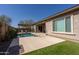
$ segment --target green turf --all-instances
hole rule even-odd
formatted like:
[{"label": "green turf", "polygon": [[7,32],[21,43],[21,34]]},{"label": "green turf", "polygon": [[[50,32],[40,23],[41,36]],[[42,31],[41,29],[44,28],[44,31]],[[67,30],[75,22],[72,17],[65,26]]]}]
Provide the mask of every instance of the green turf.
[{"label": "green turf", "polygon": [[33,51],[29,53],[25,53],[24,55],[79,55],[79,43],[69,42],[71,41],[64,41],[66,42],[59,43],[48,47],[37,50]]}]

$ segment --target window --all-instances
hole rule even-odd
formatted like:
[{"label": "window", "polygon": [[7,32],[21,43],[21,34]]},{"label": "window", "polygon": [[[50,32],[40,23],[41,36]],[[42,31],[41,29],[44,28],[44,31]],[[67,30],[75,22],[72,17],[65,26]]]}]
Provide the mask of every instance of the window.
[{"label": "window", "polygon": [[71,32],[71,17],[69,15],[68,17],[60,18],[53,21],[53,31],[60,32]]},{"label": "window", "polygon": [[65,22],[66,32],[71,32],[71,18],[70,17],[66,17],[65,20]]},{"label": "window", "polygon": [[65,27],[64,22],[64,18],[60,18],[62,19],[59,19],[55,21],[54,22],[54,31],[60,32],[64,32],[65,30],[64,25]]}]

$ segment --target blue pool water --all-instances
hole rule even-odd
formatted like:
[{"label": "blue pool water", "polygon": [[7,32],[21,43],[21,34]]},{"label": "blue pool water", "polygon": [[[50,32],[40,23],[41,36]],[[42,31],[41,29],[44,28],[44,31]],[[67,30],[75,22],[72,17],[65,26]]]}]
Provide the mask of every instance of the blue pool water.
[{"label": "blue pool water", "polygon": [[29,33],[24,33],[22,34],[17,34],[17,37],[28,37],[35,36],[33,34]]}]

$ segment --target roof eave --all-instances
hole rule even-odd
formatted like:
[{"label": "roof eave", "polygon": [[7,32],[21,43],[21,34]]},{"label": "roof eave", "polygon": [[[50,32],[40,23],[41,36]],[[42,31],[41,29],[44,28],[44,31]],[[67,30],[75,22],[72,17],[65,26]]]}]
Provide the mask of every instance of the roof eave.
[{"label": "roof eave", "polygon": [[[54,14],[56,15],[50,16],[44,19],[33,24],[34,25],[41,23],[44,23],[44,21],[48,21],[46,20],[53,18],[62,14],[63,14],[67,13],[76,9],[79,9],[79,5],[76,6],[68,9],[67,9],[62,12],[61,12]],[[51,20],[49,20],[49,21],[50,21]]]}]

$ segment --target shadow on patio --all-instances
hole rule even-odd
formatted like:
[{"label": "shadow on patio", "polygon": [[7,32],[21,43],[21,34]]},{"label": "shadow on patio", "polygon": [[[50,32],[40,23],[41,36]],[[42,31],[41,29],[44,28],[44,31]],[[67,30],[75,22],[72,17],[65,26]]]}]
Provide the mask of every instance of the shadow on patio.
[{"label": "shadow on patio", "polygon": [[13,39],[13,40],[6,52],[7,52],[7,55],[18,55],[19,53],[20,48],[19,43],[19,38],[17,38]]}]

